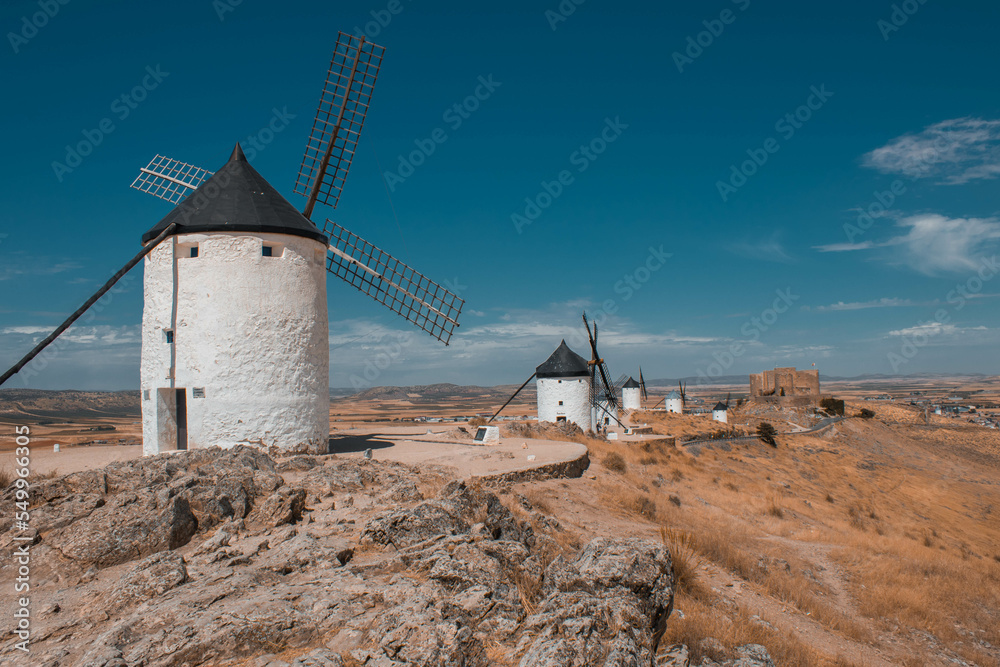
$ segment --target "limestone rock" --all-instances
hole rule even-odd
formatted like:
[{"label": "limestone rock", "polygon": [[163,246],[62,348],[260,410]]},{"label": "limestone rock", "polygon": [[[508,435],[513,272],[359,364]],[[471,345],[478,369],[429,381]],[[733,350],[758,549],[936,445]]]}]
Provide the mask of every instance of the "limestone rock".
[{"label": "limestone rock", "polygon": [[186,582],[188,578],[185,562],[182,556],[172,551],[164,551],[150,556],[138,562],[121,580],[111,592],[109,601],[101,604],[109,611],[119,610],[158,596]]},{"label": "limestone rock", "polygon": [[157,552],[184,546],[196,532],[198,525],[186,498],[142,491],[119,493],[103,506],[82,519],[57,531],[46,541],[65,556],[77,562],[82,566],[92,564],[101,568],[123,563]]},{"label": "limestone rock", "polygon": [[298,522],[302,517],[302,513],[305,507],[306,493],[304,489],[286,486],[282,486],[269,496],[248,515],[246,520],[248,524],[269,527],[276,527]]},{"label": "limestone rock", "polygon": [[537,613],[525,620],[522,642],[518,647],[525,651],[519,667],[554,667],[560,665],[636,666],[653,664],[654,633],[672,610],[673,583],[669,553],[663,545],[644,540],[601,538],[588,544],[581,555],[573,562],[554,561],[546,573],[545,589],[548,594]]}]

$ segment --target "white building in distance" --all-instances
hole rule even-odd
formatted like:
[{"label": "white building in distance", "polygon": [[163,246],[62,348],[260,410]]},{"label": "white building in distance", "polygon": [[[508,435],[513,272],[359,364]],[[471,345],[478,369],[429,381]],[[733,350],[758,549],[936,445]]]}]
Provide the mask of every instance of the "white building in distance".
[{"label": "white building in distance", "polygon": [[622,387],[622,405],[624,410],[637,410],[641,409],[641,389],[640,384],[630,377]]},{"label": "white building in distance", "polygon": [[327,237],[254,170],[237,145],[228,163],[142,237],[146,243],[174,222],[179,227],[145,258],[141,364],[143,454],[150,455],[168,451],[243,444],[292,452],[326,453],[329,435],[329,353],[326,278]]},{"label": "white building in distance", "polygon": [[677,390],[673,390],[665,397],[665,410],[669,413],[683,414],[683,400],[680,394]]},{"label": "white building in distance", "polygon": [[716,404],[712,410],[712,419],[717,422],[728,423],[728,409],[726,405],[720,401]]},{"label": "white building in distance", "polygon": [[538,418],[539,422],[572,422],[585,431],[592,430],[589,380],[590,374],[587,360],[571,350],[563,340],[550,357],[543,363],[536,367],[536,379]]}]

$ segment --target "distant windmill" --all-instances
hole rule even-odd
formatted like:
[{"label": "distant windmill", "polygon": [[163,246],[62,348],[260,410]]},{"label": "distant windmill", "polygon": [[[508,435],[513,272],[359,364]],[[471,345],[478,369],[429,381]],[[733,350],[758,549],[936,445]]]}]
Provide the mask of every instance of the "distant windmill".
[{"label": "distant windmill", "polygon": [[329,349],[325,274],[332,273],[447,345],[457,324],[464,300],[329,219],[321,232],[310,219],[316,203],[337,206],[360,136],[385,49],[362,38],[340,32],[294,190],[308,199],[301,214],[247,162],[239,145],[217,174],[158,155],[131,186],[178,205],[143,237],[144,248],[75,313],[0,379],[1,385],[78,318],[140,260],[146,257],[141,377],[144,453],[217,445],[254,444],[286,450],[326,452],[329,430]]},{"label": "distant windmill", "polygon": [[640,410],[644,391],[644,383],[636,381],[630,376],[626,382],[622,386],[622,406],[624,411],[628,412]]},{"label": "distant windmill", "polygon": [[727,394],[726,403],[718,402],[712,411],[712,420],[724,423],[728,423],[728,411],[730,398],[731,394]]},{"label": "distant windmill", "polygon": [[555,351],[507,400],[488,421],[492,422],[508,406],[531,380],[537,378],[538,421],[575,423],[582,428],[596,431],[599,424],[610,424],[611,420],[621,425],[618,415],[619,407],[614,386],[608,380],[609,374],[606,365],[597,352],[598,330],[595,322],[593,333],[584,312],[583,321],[588,333],[592,356],[590,362],[572,351],[563,340]]}]

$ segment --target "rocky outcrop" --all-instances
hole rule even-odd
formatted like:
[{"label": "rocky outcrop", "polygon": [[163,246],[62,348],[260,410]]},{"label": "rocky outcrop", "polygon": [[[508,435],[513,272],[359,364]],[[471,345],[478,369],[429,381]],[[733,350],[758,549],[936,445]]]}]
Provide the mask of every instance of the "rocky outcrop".
[{"label": "rocky outcrop", "polygon": [[656,647],[654,641],[657,629],[671,613],[673,598],[673,578],[669,553],[662,544],[638,539],[598,539],[587,545],[575,561],[567,563],[558,558],[546,570],[545,585],[546,597],[538,612],[527,619],[521,647],[525,652],[521,667],[568,665],[638,666],[652,664]]},{"label": "rocky outcrop", "polygon": [[[197,533],[205,533],[222,522],[251,516],[261,529],[296,521],[301,515],[305,499],[304,491],[286,486],[268,455],[247,446],[227,450],[211,449],[164,455],[114,463],[102,469],[76,473],[41,482],[30,488],[32,526],[39,531],[43,548],[66,560],[66,569],[106,568],[186,545]],[[13,487],[2,496],[12,504]]]},{"label": "rocky outcrop", "polygon": [[[35,490],[33,511],[46,519],[36,548],[39,561],[58,564],[33,582],[33,594],[52,603],[35,619],[32,656],[40,665],[109,667],[244,664],[262,667],[415,666],[485,667],[489,665],[653,665],[656,638],[673,600],[670,555],[659,543],[630,539],[595,539],[579,553],[562,551],[555,538],[562,527],[520,497],[502,498],[479,482],[451,481],[430,498],[422,497],[427,479],[408,466],[369,460],[299,456],[276,463],[258,451],[241,448],[229,451],[197,451],[116,464],[102,470],[50,480]],[[0,580],[10,577],[12,562],[0,562]]]},{"label": "rocky outcrop", "polygon": [[[766,649],[762,645],[752,644],[740,646],[734,650],[735,658],[727,660],[721,657],[722,662],[718,662],[710,657],[703,657],[700,663],[694,663],[690,660],[688,647],[682,644],[676,644],[662,650],[656,661],[656,667],[776,667],[774,663]],[[724,650],[720,643],[713,638],[707,638],[701,641],[713,644],[713,653],[725,654]]]},{"label": "rocky outcrop", "polygon": [[188,581],[186,565],[183,556],[171,551],[167,551],[152,555],[138,562],[121,580],[112,590],[107,601],[101,601],[101,605],[113,612],[140,603],[158,596]]}]

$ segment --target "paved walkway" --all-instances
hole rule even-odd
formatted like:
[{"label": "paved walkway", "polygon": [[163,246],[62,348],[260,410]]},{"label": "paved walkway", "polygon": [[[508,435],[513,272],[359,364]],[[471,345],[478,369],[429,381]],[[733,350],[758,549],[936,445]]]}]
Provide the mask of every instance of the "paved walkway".
[{"label": "paved walkway", "polygon": [[[577,443],[519,438],[503,438],[500,443],[484,445],[467,440],[454,440],[455,427],[435,429],[428,435],[428,429],[390,428],[355,429],[331,432],[331,452],[346,457],[362,457],[365,450],[371,449],[373,458],[412,464],[429,464],[453,468],[460,477],[492,475],[529,469],[578,459],[587,451],[585,446]],[[142,445],[125,446],[101,445],[64,447],[57,453],[52,451],[52,446],[32,448],[30,468],[34,474],[64,474],[103,467],[111,462],[142,457]],[[0,466],[13,467],[13,452],[8,452],[0,462]]]}]

